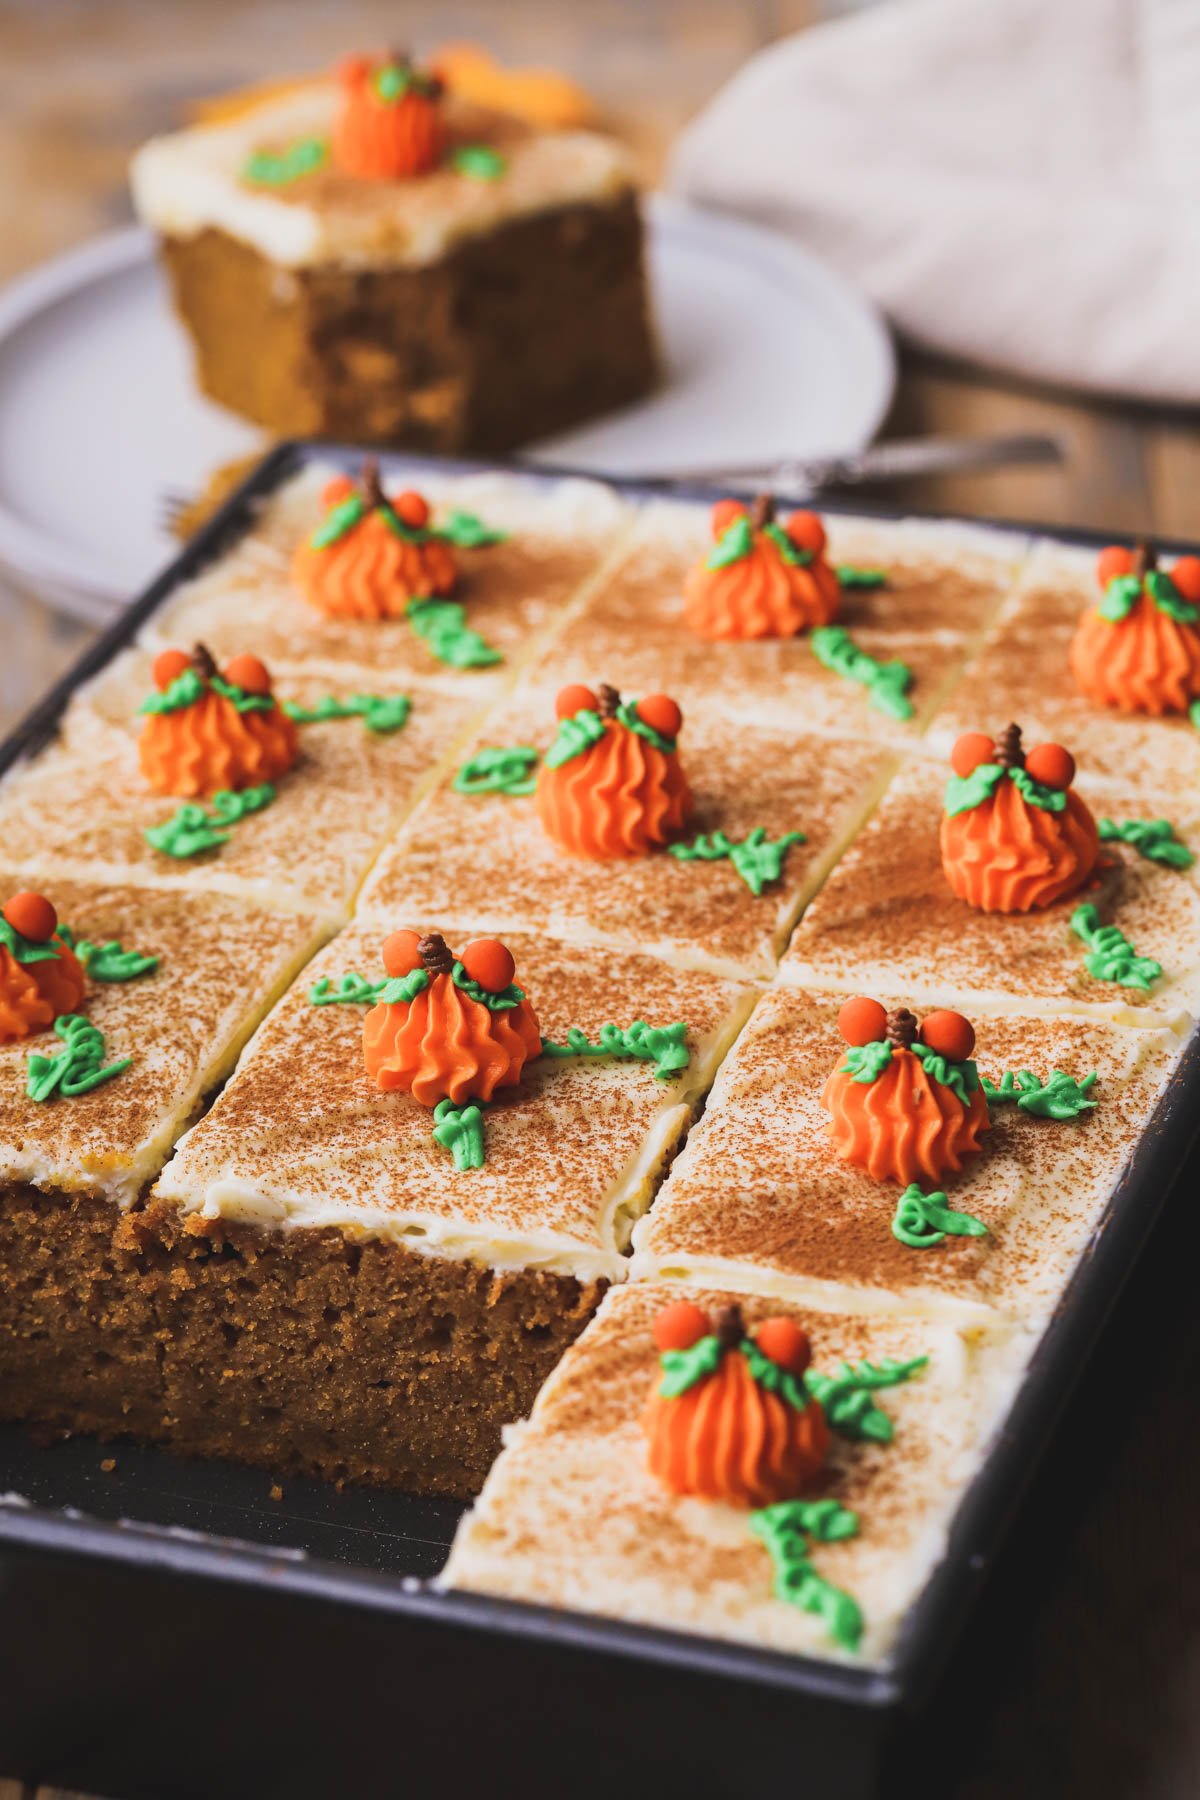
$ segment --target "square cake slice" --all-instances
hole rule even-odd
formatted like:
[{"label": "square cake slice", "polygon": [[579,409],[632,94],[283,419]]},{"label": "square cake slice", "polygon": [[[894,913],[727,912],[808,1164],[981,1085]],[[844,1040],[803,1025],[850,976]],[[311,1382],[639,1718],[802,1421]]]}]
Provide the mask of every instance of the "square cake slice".
[{"label": "square cake slice", "polygon": [[[1002,1327],[828,1313],[743,1298],[744,1326],[751,1332],[768,1316],[786,1316],[809,1335],[813,1370],[832,1375],[867,1363],[910,1371],[910,1376],[878,1393],[873,1435],[846,1436],[835,1425],[826,1464],[803,1494],[816,1510],[792,1515],[815,1529],[786,1532],[785,1503],[769,1512],[672,1491],[648,1469],[642,1413],[663,1376],[652,1330],[656,1317],[680,1289],[639,1283],[614,1291],[547,1383],[528,1422],[514,1428],[477,1504],[462,1522],[443,1580],[448,1586],[805,1655],[885,1661],[901,1621],[944,1553],[953,1514],[999,1420],[1025,1356],[1024,1340]],[[714,1320],[737,1296],[703,1289],[686,1294]],[[843,1415],[830,1398],[830,1422]]]},{"label": "square cake slice", "polygon": [[[780,965],[781,978],[799,985],[836,988],[847,993],[901,992],[908,1000],[970,1008],[972,1004],[1051,1012],[1074,1012],[1132,1021],[1167,1022],[1195,1009],[1200,999],[1200,894],[1188,872],[1146,860],[1126,845],[1104,844],[1095,882],[1048,907],[1024,913],[982,912],[955,897],[943,870],[938,836],[949,770],[914,759],[900,774],[799,925]],[[1130,954],[1110,963],[1097,947],[1096,931],[1109,927],[1119,931]],[[1081,778],[1078,791],[1098,816],[1119,808],[1120,796],[1104,795]]]},{"label": "square cake slice", "polygon": [[[139,764],[140,703],[155,690],[145,653],[130,651],[117,658],[99,679],[75,698],[65,716],[59,742],[11,772],[0,786],[0,825],[11,865],[34,877],[101,875],[106,879],[242,895],[267,904],[344,916],[368,867],[389,833],[430,785],[475,712],[469,701],[379,675],[371,680],[371,698],[384,703],[382,720],[352,708],[365,699],[360,686],[310,677],[283,678],[274,687],[281,704],[317,714],[332,699],[336,716],[299,723],[297,760],[270,784],[276,796],[238,819],[223,819],[213,800],[188,801],[154,792]],[[184,830],[162,830],[182,820]]]},{"label": "square cake slice", "polygon": [[902,1219],[899,1183],[874,1178],[840,1156],[831,1141],[822,1095],[828,1075],[845,1064],[847,1047],[836,1024],[842,997],[777,991],[762,999],[717,1078],[705,1116],[692,1133],[636,1237],[635,1271],[649,1277],[706,1282],[813,1303],[918,1313],[991,1307],[1041,1325],[1055,1306],[1181,1052],[1182,1040],[1169,1030],[1116,1028],[1093,1021],[1017,1014],[974,1015],[978,1073],[1001,1087],[1005,1072],[1030,1071],[1045,1085],[1056,1070],[1074,1078],[1094,1107],[1062,1120],[1020,1107],[1017,1096],[990,1107],[991,1124],[958,1173],[917,1182],[925,1194],[941,1190],[976,1235],[943,1234]]},{"label": "square cake slice", "polygon": [[[466,1495],[476,1491],[499,1446],[500,1426],[521,1414],[608,1284],[625,1276],[628,1234],[751,1002],[749,992],[711,977],[526,936],[508,941],[544,1038],[573,1053],[541,1056],[482,1110],[482,1165],[464,1165],[433,1132],[440,1119],[406,1092],[380,1092],[363,1067],[364,1003],[337,1001],[345,976],[381,981],[379,926],[348,929],[329,946],[261,1027],[215,1105],[183,1139],[136,1225],[153,1266],[182,1271],[163,1301],[165,1435],[178,1447],[418,1491]],[[628,1026],[672,1027],[660,1062],[587,1055],[572,1030],[599,1046],[606,1026]]]},{"label": "square cake slice", "polygon": [[476,784],[479,752],[520,746],[528,758],[519,788],[532,786],[537,757],[555,737],[553,693],[527,691],[493,714],[454,778],[445,779],[382,855],[360,898],[359,911],[402,922],[438,916],[456,928],[505,932],[529,925],[575,941],[630,946],[686,965],[744,977],[769,974],[794,919],[844,847],[892,768],[891,758],[873,745],[824,739],[702,712],[685,718],[679,754],[693,794],[694,812],[678,838],[684,847],[721,832],[733,845],[757,833],[779,849],[777,874],[741,875],[731,856],[679,858],[663,848],[638,856],[598,859],[568,854],[546,835],[530,793],[488,790]]},{"label": "square cake slice", "polygon": [[433,529],[448,528],[456,516],[473,520],[498,541],[453,545],[458,577],[444,604],[462,608],[464,626],[480,640],[464,649],[461,638],[442,639],[407,616],[367,617],[321,611],[297,587],[292,564],[298,547],[320,529],[329,512],[321,496],[340,471],[332,464],[312,464],[260,503],[252,528],[192,581],[184,584],[150,618],[140,637],[150,653],[204,641],[220,661],[251,646],[274,673],[324,676],[369,685],[384,671],[395,682],[415,677],[485,703],[543,636],[566,616],[569,601],[586,588],[621,544],[633,515],[610,489],[579,479],[557,480],[492,472],[452,477],[434,466],[385,461],[381,477],[388,494],[418,491],[429,504]]},{"label": "square cake slice", "polygon": [[[314,81],[233,118],[152,140],[133,160],[132,181],[136,211],[159,235],[178,310],[193,337],[200,383],[210,396],[282,436],[322,436],[441,450],[502,451],[640,397],[655,375],[638,206],[625,153],[615,142],[591,132],[537,132],[516,121],[416,87],[425,74],[384,64],[367,96],[349,102],[332,81]],[[340,110],[349,104],[377,115],[376,144],[387,136],[386,106],[424,109],[429,123],[415,143],[422,167],[361,169],[346,153]],[[409,91],[381,97],[377,81],[390,77]]]},{"label": "square cake slice", "polygon": [[887,580],[881,588],[845,587],[836,623],[877,664],[903,663],[911,675],[899,710],[872,702],[866,686],[827,666],[815,654],[812,635],[714,641],[699,635],[686,623],[683,597],[689,573],[714,549],[708,507],[662,501],[645,508],[623,559],[595,587],[571,622],[569,633],[543,653],[530,679],[545,685],[602,679],[639,694],[669,689],[687,712],[709,711],[761,725],[882,741],[914,742],[958,673],[971,645],[999,605],[1010,582],[1019,544],[995,534],[827,517],[829,560],[882,571]]}]

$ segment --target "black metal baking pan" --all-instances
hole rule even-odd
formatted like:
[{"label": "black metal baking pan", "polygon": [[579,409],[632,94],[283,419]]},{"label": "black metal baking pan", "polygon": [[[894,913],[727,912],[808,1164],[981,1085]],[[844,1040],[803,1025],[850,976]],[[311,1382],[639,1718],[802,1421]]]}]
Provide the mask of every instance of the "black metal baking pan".
[{"label": "black metal baking pan", "polygon": [[[997,1437],[955,1516],[947,1555],[904,1623],[893,1660],[882,1673],[431,1587],[461,1512],[459,1505],[290,1480],[277,1502],[263,1473],[83,1438],[46,1447],[24,1426],[0,1431],[0,1772],[138,1800],[177,1796],[464,1795],[477,1786],[536,1795],[636,1793],[742,1796],[784,1779],[826,1799],[874,1792],[892,1739],[929,1699],[1055,1424],[1186,1157],[1200,1118],[1200,1046],[1193,1042],[1143,1135]],[[257,502],[317,457],[353,467],[362,451],[319,443],[280,445],[0,747],[0,772],[50,739],[72,691],[124,647],[163,600],[244,532]],[[1088,546],[1103,537],[1012,523],[1010,529]],[[858,499],[823,510],[908,516]],[[454,459],[447,472],[519,466]],[[662,489],[614,481],[616,489],[640,498]],[[691,486],[673,491],[711,500],[713,491]],[[433,459],[388,457],[396,469]]]}]

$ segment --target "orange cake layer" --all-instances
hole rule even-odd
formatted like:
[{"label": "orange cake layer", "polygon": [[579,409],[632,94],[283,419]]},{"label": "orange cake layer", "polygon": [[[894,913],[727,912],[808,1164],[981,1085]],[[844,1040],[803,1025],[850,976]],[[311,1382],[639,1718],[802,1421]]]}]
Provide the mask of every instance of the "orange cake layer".
[{"label": "orange cake layer", "polygon": [[[569,939],[631,946],[687,964],[750,975],[768,974],[793,920],[844,846],[892,765],[879,748],[764,728],[697,711],[685,718],[678,751],[694,797],[694,814],[680,841],[723,830],[732,843],[763,827],[771,841],[800,830],[806,839],[788,848],[779,877],[755,895],[728,859],[680,861],[663,850],[628,859],[596,860],[568,855],[546,836],[531,797],[460,793],[445,779],[380,859],[360,898],[359,912],[402,920],[437,917],[457,927],[504,932],[529,925]],[[469,755],[481,746],[534,746],[544,751],[555,733],[553,692],[528,692],[491,715]]]},{"label": "orange cake layer", "polygon": [[[898,991],[917,1001],[955,1005],[1020,1003],[1022,1010],[1088,1012],[1117,1019],[1170,1019],[1200,1003],[1200,895],[1188,874],[1144,860],[1122,844],[1103,844],[1105,866],[1094,885],[1049,907],[1024,914],[983,913],[955,897],[942,870],[938,835],[948,768],[916,760],[896,777],[879,807],[804,917],[780,965],[786,981],[857,992]],[[1144,990],[1095,977],[1084,967],[1088,948],[1069,925],[1080,904],[1093,904],[1103,925],[1116,926],[1140,956],[1157,960],[1165,972]],[[1078,791],[1098,815],[1120,809],[1120,798],[1097,791],[1081,773]]]},{"label": "orange cake layer", "polygon": [[920,1250],[898,1240],[891,1228],[902,1189],[845,1162],[831,1143],[822,1095],[827,1077],[845,1061],[847,1047],[836,1025],[842,997],[778,991],[763,998],[719,1075],[703,1119],[688,1139],[650,1213],[637,1229],[635,1267],[640,1273],[838,1304],[838,1288],[879,1309],[923,1314],[948,1303],[993,1307],[1040,1325],[1053,1309],[1181,1052],[1181,1038],[1167,1030],[1130,1030],[1087,1020],[1016,1014],[975,1016],[979,1073],[998,1084],[1005,1071],[1031,1070],[1044,1081],[1057,1069],[1082,1081],[1093,1072],[1095,1109],[1067,1121],[1038,1117],[1010,1103],[993,1106],[991,1126],[958,1173],[919,1183],[987,1226],[987,1236],[949,1236]]},{"label": "orange cake layer", "polygon": [[[676,1496],[649,1473],[640,1419],[648,1394],[662,1374],[650,1329],[655,1315],[679,1290],[634,1284],[613,1292],[542,1390],[530,1421],[513,1430],[474,1510],[463,1521],[443,1579],[448,1585],[796,1652],[843,1656],[822,1619],[778,1598],[770,1555],[742,1510],[718,1501]],[[858,1535],[812,1548],[813,1568],[856,1599],[865,1621],[861,1652],[871,1662],[885,1658],[900,1621],[943,1553],[952,1513],[991,1436],[1028,1348],[1004,1329],[787,1308],[811,1337],[814,1369],[832,1372],[844,1361],[929,1358],[921,1374],[877,1396],[895,1429],[889,1444],[834,1436],[828,1463],[806,1497],[830,1497],[859,1515]],[[748,1325],[782,1309],[756,1298],[743,1301]],[[736,1296],[702,1289],[691,1295],[711,1313]]]}]

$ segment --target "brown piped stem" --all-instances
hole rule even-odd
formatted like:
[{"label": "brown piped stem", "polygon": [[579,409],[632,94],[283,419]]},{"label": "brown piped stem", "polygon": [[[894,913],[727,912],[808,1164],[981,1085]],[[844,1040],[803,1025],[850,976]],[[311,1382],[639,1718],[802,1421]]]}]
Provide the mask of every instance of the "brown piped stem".
[{"label": "brown piped stem", "polygon": [[1020,727],[1015,724],[1009,724],[995,742],[995,759],[1003,768],[1023,768],[1025,759],[1022,744],[1022,732]]},{"label": "brown piped stem", "polygon": [[772,495],[766,491],[756,496],[752,504],[749,517],[752,529],[760,530],[773,521],[775,514],[775,508]]},{"label": "brown piped stem", "polygon": [[620,691],[608,684],[600,683],[597,689],[597,710],[602,718],[614,718],[621,703]]},{"label": "brown piped stem", "polygon": [[901,1008],[889,1013],[887,1017],[886,1036],[888,1043],[895,1048],[909,1049],[916,1040],[918,1031],[918,1021],[913,1013],[907,1009]]},{"label": "brown piped stem", "polygon": [[432,976],[451,973],[454,963],[454,958],[442,935],[438,933],[429,933],[418,940],[418,952],[424,969]]},{"label": "brown piped stem", "polygon": [[360,476],[360,485],[363,499],[368,509],[374,510],[386,504],[386,497],[381,483],[378,460],[373,457],[367,457],[363,463]]},{"label": "brown piped stem", "polygon": [[1133,565],[1131,573],[1140,581],[1149,572],[1158,567],[1158,555],[1156,549],[1148,540],[1140,539],[1134,544],[1132,554]]},{"label": "brown piped stem", "polygon": [[719,1309],[714,1320],[714,1332],[724,1350],[736,1347],[746,1335],[744,1320],[740,1306],[735,1303]]},{"label": "brown piped stem", "polygon": [[198,641],[194,646],[191,655],[191,664],[196,673],[205,681],[209,681],[218,673],[218,666],[214,657],[206,645]]}]

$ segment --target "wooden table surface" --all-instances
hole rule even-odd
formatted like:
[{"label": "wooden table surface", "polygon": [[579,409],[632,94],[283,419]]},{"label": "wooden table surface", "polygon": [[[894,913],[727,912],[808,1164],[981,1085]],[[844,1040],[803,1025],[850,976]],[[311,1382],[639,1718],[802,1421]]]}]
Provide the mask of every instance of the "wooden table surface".
[{"label": "wooden table surface", "polygon": [[[1194,1427],[1200,1360],[1192,1324],[1197,1241],[1194,1176],[1174,1197],[1066,1417],[949,1677],[898,1759],[897,1790],[955,1794],[966,1800],[1084,1795],[1173,1800],[1200,1793],[1200,1452]],[[129,217],[123,174],[129,152],[143,137],[176,121],[187,98],[269,75],[323,65],[358,44],[405,41],[422,50],[451,38],[479,38],[507,60],[555,64],[588,84],[610,124],[634,145],[646,179],[657,179],[671,135],[760,44],[810,22],[809,0],[684,5],[680,0],[509,0],[509,4],[316,4],[316,0],[220,0],[185,8],[134,0],[52,6],[7,0],[0,21],[0,280]],[[885,435],[1051,430],[1069,445],[1063,467],[911,482],[887,495],[919,507],[1200,537],[1200,419],[1159,410],[1088,402],[903,353],[900,387]],[[86,641],[86,629],[62,620],[0,578],[0,625],[10,652],[0,663],[0,730]],[[0,1780],[0,1800],[34,1800],[35,1788]]]}]

